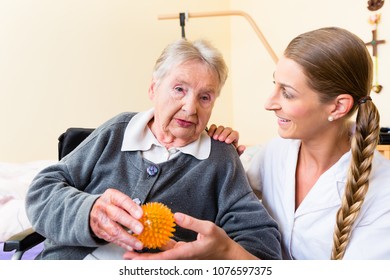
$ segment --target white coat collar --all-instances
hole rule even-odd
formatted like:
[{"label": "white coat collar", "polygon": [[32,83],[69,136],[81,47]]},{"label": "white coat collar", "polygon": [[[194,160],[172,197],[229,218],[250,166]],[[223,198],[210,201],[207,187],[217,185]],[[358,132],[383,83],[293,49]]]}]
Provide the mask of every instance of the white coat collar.
[{"label": "white coat collar", "polygon": [[351,156],[351,152],[349,151],[343,155],[333,166],[323,173],[309,192],[298,208],[295,213],[295,218],[308,213],[312,212],[341,205],[341,200],[343,196],[345,187],[347,172],[350,161]]}]

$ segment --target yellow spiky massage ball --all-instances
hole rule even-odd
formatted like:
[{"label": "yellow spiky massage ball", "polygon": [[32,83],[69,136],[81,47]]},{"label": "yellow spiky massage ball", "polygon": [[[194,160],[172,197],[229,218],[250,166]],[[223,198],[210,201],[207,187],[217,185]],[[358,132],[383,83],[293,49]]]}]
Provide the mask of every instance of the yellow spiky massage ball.
[{"label": "yellow spiky massage ball", "polygon": [[169,208],[165,205],[161,203],[157,202],[150,202],[141,206],[143,210],[143,215],[139,221],[143,224],[144,228],[143,232],[140,235],[134,234],[144,245],[146,247],[150,249],[154,249],[159,248],[166,244],[173,235],[173,233],[175,230],[175,224],[173,214]]}]

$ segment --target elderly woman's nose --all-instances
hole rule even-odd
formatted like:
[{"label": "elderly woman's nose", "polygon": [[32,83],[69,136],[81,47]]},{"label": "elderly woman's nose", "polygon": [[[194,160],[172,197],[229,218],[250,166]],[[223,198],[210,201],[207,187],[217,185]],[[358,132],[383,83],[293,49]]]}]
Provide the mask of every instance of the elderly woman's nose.
[{"label": "elderly woman's nose", "polygon": [[183,100],[183,104],[182,108],[188,115],[192,115],[196,113],[197,111],[197,102],[195,97],[189,95],[185,98]]}]

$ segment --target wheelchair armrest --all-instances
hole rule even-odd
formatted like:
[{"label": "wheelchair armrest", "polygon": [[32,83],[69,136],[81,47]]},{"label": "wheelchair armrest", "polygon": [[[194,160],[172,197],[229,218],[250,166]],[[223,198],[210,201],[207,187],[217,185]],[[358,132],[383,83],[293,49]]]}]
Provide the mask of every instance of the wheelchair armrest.
[{"label": "wheelchair armrest", "polygon": [[4,242],[4,246],[3,250],[6,252],[16,250],[15,254],[12,259],[21,259],[21,258],[25,251],[29,250],[30,249],[39,244],[45,240],[45,237],[36,232],[31,228],[14,235]]}]

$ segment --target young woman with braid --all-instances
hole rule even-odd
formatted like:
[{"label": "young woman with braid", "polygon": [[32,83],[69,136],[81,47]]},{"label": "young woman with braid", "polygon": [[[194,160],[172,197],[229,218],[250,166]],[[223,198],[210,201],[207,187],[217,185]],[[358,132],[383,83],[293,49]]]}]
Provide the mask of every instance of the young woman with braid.
[{"label": "young woman with braid", "polygon": [[[352,33],[340,28],[324,28],[303,34],[292,40],[278,63],[274,76],[276,87],[266,105],[266,109],[274,111],[278,120],[280,138],[270,143],[261,155],[257,156],[247,173],[252,186],[262,191],[263,201],[271,214],[281,225],[284,259],[390,259],[390,163],[376,151],[380,131],[379,114],[369,95],[371,90],[373,70],[372,61],[364,42]],[[356,119],[353,124],[350,120],[356,114]]]},{"label": "young woman with braid", "polygon": [[[263,202],[271,215],[279,224],[282,237],[283,259],[390,259],[390,162],[376,151],[379,135],[379,113],[370,96],[373,72],[372,60],[363,41],[345,29],[330,27],[307,32],[293,39],[278,62],[274,75],[275,88],[265,105],[265,109],[276,112],[279,137],[269,142],[252,158],[247,174],[252,187],[261,193]],[[200,258],[203,254],[230,250],[232,241],[213,224],[180,214],[176,214],[178,225],[199,232],[196,242],[175,244],[173,248],[157,255],[128,255],[132,257],[153,258]],[[223,127],[212,126],[209,131],[216,138],[222,135]]]}]

